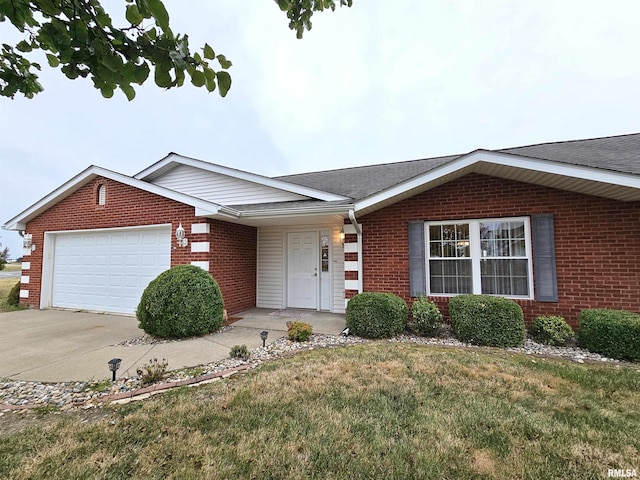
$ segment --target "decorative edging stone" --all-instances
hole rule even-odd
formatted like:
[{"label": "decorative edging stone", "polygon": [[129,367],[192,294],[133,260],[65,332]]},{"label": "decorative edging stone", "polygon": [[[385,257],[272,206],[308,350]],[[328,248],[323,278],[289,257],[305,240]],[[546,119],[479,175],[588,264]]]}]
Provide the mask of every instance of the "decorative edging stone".
[{"label": "decorative edging stone", "polygon": [[101,403],[116,403],[125,400],[134,401],[140,397],[147,398],[152,395],[163,392],[163,391],[184,386],[194,386],[209,383],[212,381],[227,378],[239,372],[246,371],[255,366],[248,364],[217,372],[215,372],[181,380],[158,384],[155,384],[135,390],[110,395],[106,397],[101,397],[97,400]]}]

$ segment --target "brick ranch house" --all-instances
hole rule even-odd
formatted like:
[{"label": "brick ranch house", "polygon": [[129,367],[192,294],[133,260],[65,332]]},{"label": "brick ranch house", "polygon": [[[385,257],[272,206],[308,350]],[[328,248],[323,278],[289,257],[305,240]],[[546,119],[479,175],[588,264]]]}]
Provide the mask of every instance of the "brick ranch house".
[{"label": "brick ranch house", "polygon": [[[393,292],[408,301],[423,294],[436,301],[446,317],[449,297],[461,293],[488,293],[512,298],[522,306],[528,323],[539,314],[561,314],[575,327],[580,309],[601,307],[640,311],[640,134],[543,144],[499,150],[477,150],[467,154],[269,178],[171,153],[133,177],[91,166],[6,223],[2,228],[21,231],[26,238],[20,295],[22,303],[33,308],[64,308],[132,314],[147,283],[174,264],[195,264],[210,272],[218,280],[230,315],[254,307],[277,309],[291,307],[343,313],[349,298],[362,291]],[[181,226],[189,244],[180,246],[175,235]]]}]

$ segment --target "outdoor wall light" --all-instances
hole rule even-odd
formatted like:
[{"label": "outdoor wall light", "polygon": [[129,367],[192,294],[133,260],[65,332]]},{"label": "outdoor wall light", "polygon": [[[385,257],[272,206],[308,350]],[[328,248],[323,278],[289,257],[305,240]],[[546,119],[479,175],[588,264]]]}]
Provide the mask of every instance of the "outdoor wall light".
[{"label": "outdoor wall light", "polygon": [[114,358],[108,361],[109,372],[110,370],[112,373],[112,381],[115,382],[116,380],[116,372],[119,368],[121,363],[121,359],[119,358]]},{"label": "outdoor wall light", "polygon": [[341,229],[340,234],[340,240],[342,245],[344,245],[345,241],[345,234],[344,229]]},{"label": "outdoor wall light", "polygon": [[265,331],[261,331],[260,336],[260,338],[262,339],[263,345],[261,346],[265,347],[266,340],[268,336],[268,331],[264,330]]},{"label": "outdoor wall light", "polygon": [[186,233],[185,230],[180,223],[177,229],[176,230],[175,234],[177,241],[177,245],[181,247],[186,247],[188,244],[188,240],[185,236]]},{"label": "outdoor wall light", "polygon": [[25,249],[29,249],[33,251],[35,250],[35,245],[33,245],[32,236],[32,234],[24,233],[23,238],[23,248]]}]

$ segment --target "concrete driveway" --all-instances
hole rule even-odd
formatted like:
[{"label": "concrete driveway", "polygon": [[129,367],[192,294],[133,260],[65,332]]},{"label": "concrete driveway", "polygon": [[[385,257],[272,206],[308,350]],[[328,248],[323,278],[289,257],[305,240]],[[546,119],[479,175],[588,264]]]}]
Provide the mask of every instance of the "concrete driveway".
[{"label": "concrete driveway", "polygon": [[[149,362],[150,358],[167,359],[171,370],[215,362],[228,357],[231,346],[245,344],[250,350],[262,345],[259,334],[262,330],[269,330],[268,344],[286,334],[286,321],[294,318],[270,315],[273,310],[253,309],[238,315],[241,319],[224,332],[181,341],[151,345],[116,346],[114,345],[145,334],[137,326],[136,317],[55,310],[28,310],[0,313],[0,378],[46,382],[87,381],[100,381],[111,376],[106,362],[113,358],[122,358],[122,364],[116,375],[120,378],[136,375],[136,369]],[[301,319],[313,325],[315,333],[339,334],[345,326],[344,316],[322,313],[313,313],[310,317]]]}]

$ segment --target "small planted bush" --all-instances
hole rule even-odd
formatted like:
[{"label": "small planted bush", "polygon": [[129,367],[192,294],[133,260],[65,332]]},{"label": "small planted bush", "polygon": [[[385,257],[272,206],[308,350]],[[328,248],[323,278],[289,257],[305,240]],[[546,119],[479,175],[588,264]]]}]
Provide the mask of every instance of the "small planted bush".
[{"label": "small planted bush", "polygon": [[408,307],[405,301],[399,297],[390,293],[370,292],[365,292],[356,295],[349,300],[346,311],[346,324],[352,335],[368,338],[388,338],[402,333],[406,328],[408,313]]},{"label": "small planted bush", "polygon": [[411,307],[411,318],[407,325],[407,329],[414,333],[427,336],[433,336],[437,333],[442,322],[442,315],[437,305],[426,298],[422,297],[414,301]]},{"label": "small planted bush", "polygon": [[248,359],[250,355],[247,346],[243,344],[244,345],[235,345],[231,348],[230,353],[230,357],[233,358],[239,358],[244,360]]},{"label": "small planted bush", "polygon": [[520,306],[513,301],[505,298],[485,295],[461,295],[451,299],[449,304],[450,320],[454,335],[460,340],[471,344],[500,347],[519,346],[523,344],[525,339],[525,328],[523,312]]},{"label": "small planted bush", "polygon": [[146,364],[141,368],[137,369],[136,373],[140,378],[142,383],[146,385],[154,383],[159,381],[163,379],[168,366],[168,361],[163,358],[161,362],[156,359],[158,358],[153,358]]},{"label": "small planted bush", "polygon": [[579,316],[578,337],[578,342],[580,346],[592,352],[598,353],[616,359],[640,362],[640,315],[635,313],[621,310],[599,309],[582,310]]},{"label": "small planted bush", "polygon": [[222,326],[224,305],[221,292],[217,283],[210,274],[197,266],[187,265],[178,265],[162,273],[148,285],[144,291],[140,302],[137,308],[137,318],[139,322],[139,327],[149,334],[165,338],[181,338],[199,335],[216,331]]},{"label": "small planted bush", "polygon": [[299,321],[293,321],[288,324],[288,339],[292,341],[301,342],[305,342],[309,339],[313,332],[311,325],[307,323]]},{"label": "small planted bush", "polygon": [[8,305],[13,306],[18,306],[19,304],[20,281],[18,281],[12,288],[9,293],[6,300]]},{"label": "small planted bush", "polygon": [[542,344],[554,346],[563,346],[574,336],[574,332],[566,322],[563,317],[557,316],[538,316],[533,322],[531,326],[530,333],[535,341]]}]

